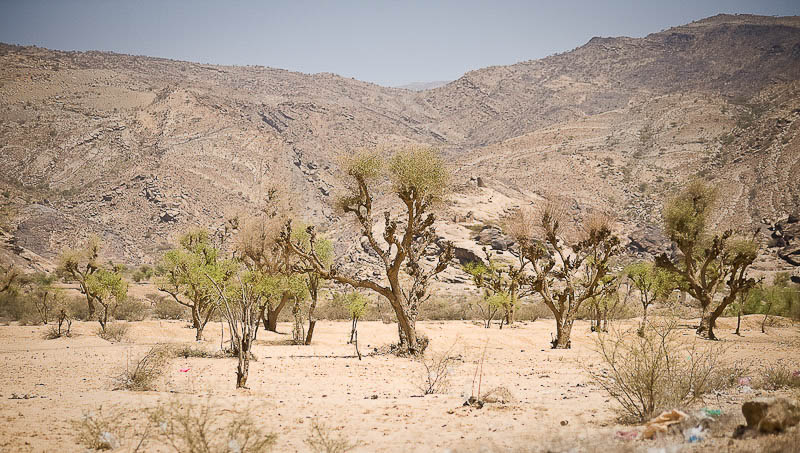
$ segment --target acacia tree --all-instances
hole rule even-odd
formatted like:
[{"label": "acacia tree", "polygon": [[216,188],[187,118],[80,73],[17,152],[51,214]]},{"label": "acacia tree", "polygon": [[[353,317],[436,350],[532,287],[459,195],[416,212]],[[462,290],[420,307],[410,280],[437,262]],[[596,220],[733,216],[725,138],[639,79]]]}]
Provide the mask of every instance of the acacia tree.
[{"label": "acacia tree", "polygon": [[98,316],[98,321],[103,331],[105,331],[111,313],[115,311],[116,307],[127,299],[128,284],[123,278],[121,270],[117,266],[110,269],[102,268],[88,276],[86,283],[87,291],[93,294],[94,301],[101,307],[102,311]]},{"label": "acacia tree", "polygon": [[207,273],[213,273],[218,264],[219,256],[219,250],[213,246],[206,230],[200,229],[186,233],[179,240],[179,247],[169,251],[163,256],[159,269],[160,277],[158,281],[159,290],[168,294],[179,304],[191,308],[192,326],[196,331],[196,340],[201,341],[205,327],[215,311],[218,295],[216,290],[206,276]]},{"label": "acacia tree", "polygon": [[[601,281],[601,287],[598,296],[589,299],[590,308],[593,313],[592,330],[596,332],[608,332],[608,326],[609,318],[621,307],[627,305],[628,298],[630,297],[630,287],[620,275],[615,273],[606,275]],[[625,287],[624,292],[622,288]],[[623,291],[624,297],[622,295]]]},{"label": "acacia tree", "polygon": [[590,299],[600,297],[613,286],[608,284],[606,277],[610,275],[610,263],[612,258],[619,253],[619,240],[611,230],[609,220],[602,216],[594,216],[584,223],[582,237],[570,246],[566,245],[563,222],[565,216],[562,208],[552,203],[547,203],[541,211],[539,218],[539,226],[544,236],[544,240],[536,240],[531,237],[520,237],[520,248],[532,264],[532,275],[530,281],[533,289],[542,297],[545,304],[554,315],[556,323],[556,336],[551,343],[553,348],[560,349],[570,348],[571,344],[570,338],[572,326],[583,303]]},{"label": "acacia tree", "polygon": [[639,297],[643,310],[643,316],[637,334],[642,337],[647,323],[648,309],[650,305],[657,301],[665,299],[672,291],[675,285],[669,273],[662,268],[656,267],[654,263],[647,261],[639,261],[628,266],[625,270],[625,274],[639,293]]},{"label": "acacia tree", "polygon": [[[306,266],[302,260],[295,265],[295,272],[302,274],[308,294],[310,298],[310,303],[307,314],[308,320],[308,329],[305,335],[304,344],[308,345],[311,343],[316,322],[314,318],[314,314],[318,301],[320,291],[326,279],[312,266]],[[329,270],[333,259],[333,246],[330,240],[318,237],[314,245],[316,254],[323,266],[325,270]],[[307,227],[299,227],[295,226],[292,232],[294,242],[303,247],[304,251],[310,252],[311,248],[310,237],[307,231]]]},{"label": "acacia tree", "polygon": [[65,280],[78,283],[80,292],[85,295],[88,306],[88,317],[90,318],[94,316],[96,304],[96,296],[90,289],[88,283],[90,277],[102,267],[99,261],[100,250],[102,246],[99,237],[95,236],[91,236],[81,248],[64,250],[61,255],[58,270],[59,273],[64,276]]},{"label": "acacia tree", "polygon": [[217,291],[218,297],[218,308],[223,317],[227,322],[231,335],[231,346],[238,359],[236,375],[236,388],[247,388],[246,383],[248,378],[251,347],[256,335],[259,312],[263,299],[276,290],[273,279],[269,276],[255,271],[248,270],[235,261],[224,261],[216,269],[216,275],[205,274]]},{"label": "acacia tree", "polygon": [[[747,276],[747,270],[757,257],[758,245],[755,240],[734,237],[732,229],[721,233],[711,231],[709,221],[717,196],[715,188],[700,181],[694,181],[678,194],[667,201],[662,212],[667,235],[680,252],[674,259],[664,253],[656,259],[657,265],[673,273],[676,277],[681,288],[699,302],[702,311],[701,320],[697,330],[698,334],[709,339],[716,339],[713,330],[716,320],[730,304],[734,302],[740,292],[747,291],[756,285],[756,280]],[[720,300],[715,302],[716,293],[725,285],[729,291]]]},{"label": "acacia tree", "polygon": [[510,263],[501,263],[492,256],[484,246],[485,262],[469,262],[463,268],[471,277],[476,287],[483,289],[485,294],[483,300],[485,304],[481,309],[487,322],[485,327],[489,327],[496,310],[503,309],[503,316],[500,325],[513,323],[515,311],[519,304],[520,299],[533,293],[530,286],[523,285],[527,277],[526,268],[531,262],[515,247],[508,248],[515,259]]},{"label": "acacia tree", "polygon": [[[380,261],[387,284],[380,280],[359,278],[355,276],[342,274],[335,265],[327,269],[316,252],[316,235],[313,227],[308,227],[310,246],[308,251],[291,239],[291,222],[287,222],[282,238],[283,242],[289,244],[294,252],[326,279],[373,291],[388,300],[398,320],[399,352],[414,355],[423,353],[427,345],[427,338],[417,334],[416,321],[420,305],[429,298],[428,287],[432,278],[444,270],[453,258],[453,244],[434,245],[437,238],[434,226],[435,216],[432,211],[445,194],[449,178],[449,174],[439,153],[429,148],[413,147],[396,152],[387,163],[376,153],[362,152],[346,163],[345,172],[351,180],[348,194],[339,200],[339,206],[344,213],[354,215],[361,228],[361,235]],[[390,181],[392,194],[401,202],[402,214],[398,215],[389,210],[384,211],[382,243],[376,233],[373,215],[373,203],[378,183],[386,175]],[[435,258],[436,264],[431,267],[422,264],[427,257]]]},{"label": "acacia tree", "polygon": [[259,317],[267,331],[277,332],[277,323],[280,314],[290,301],[297,301],[301,296],[299,292],[303,287],[303,276],[297,272],[296,261],[288,244],[279,241],[283,225],[289,217],[287,208],[283,207],[282,199],[274,190],[269,192],[267,202],[259,214],[245,220],[237,237],[236,248],[239,257],[247,268],[270,278],[274,284],[284,284],[284,290],[276,292],[261,300],[259,311]]}]

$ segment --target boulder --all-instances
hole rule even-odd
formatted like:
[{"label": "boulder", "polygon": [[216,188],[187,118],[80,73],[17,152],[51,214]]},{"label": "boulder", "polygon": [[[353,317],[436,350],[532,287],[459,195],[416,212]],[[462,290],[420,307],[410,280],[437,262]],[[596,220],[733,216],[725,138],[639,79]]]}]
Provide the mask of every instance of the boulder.
[{"label": "boulder", "polygon": [[761,433],[767,433],[782,432],[800,422],[800,406],[796,401],[786,398],[781,398],[770,397],[766,398],[759,398],[744,403],[742,407],[742,411],[747,423],[747,429],[755,430]]},{"label": "boulder", "polygon": [[470,262],[484,263],[478,255],[472,251],[468,249],[459,247],[454,247],[454,257],[461,265],[465,265]]}]

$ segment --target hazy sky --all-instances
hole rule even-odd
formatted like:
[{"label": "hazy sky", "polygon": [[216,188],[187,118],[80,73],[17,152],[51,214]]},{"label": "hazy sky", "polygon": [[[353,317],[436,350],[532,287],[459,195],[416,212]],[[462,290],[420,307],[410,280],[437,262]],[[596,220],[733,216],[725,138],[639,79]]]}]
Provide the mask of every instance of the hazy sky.
[{"label": "hazy sky", "polygon": [[472,69],[533,59],[576,48],[595,36],[641,36],[722,12],[773,15],[800,15],[800,0],[749,0],[574,1],[564,0],[540,1],[313,1],[297,0],[291,1],[49,0],[0,0],[0,41],[65,50],[103,50],[208,63],[269,66],[310,73],[329,72],[390,86],[417,81],[451,80]]}]

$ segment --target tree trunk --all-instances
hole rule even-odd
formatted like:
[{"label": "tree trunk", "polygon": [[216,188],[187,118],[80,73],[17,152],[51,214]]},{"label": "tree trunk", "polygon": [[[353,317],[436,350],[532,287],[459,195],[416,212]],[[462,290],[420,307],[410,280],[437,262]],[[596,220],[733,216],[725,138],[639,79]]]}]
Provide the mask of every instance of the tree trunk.
[{"label": "tree trunk", "polygon": [[289,297],[288,292],[283,294],[280,303],[274,308],[267,306],[266,309],[267,318],[266,319],[265,326],[266,330],[277,333],[277,327],[278,319],[279,315],[285,306],[288,301]]},{"label": "tree trunk", "polygon": [[249,367],[249,358],[245,356],[248,354],[247,352],[243,353],[240,350],[239,355],[239,359],[238,363],[237,372],[236,388],[246,388],[246,382],[248,377]]},{"label": "tree trunk", "polygon": [[640,337],[644,337],[645,328],[646,328],[648,310],[647,312],[647,306],[644,306],[643,316],[639,329],[638,328],[637,333]]},{"label": "tree trunk", "polygon": [[94,315],[95,314],[96,308],[95,304],[92,298],[87,294],[88,313],[87,320],[91,319]]},{"label": "tree trunk", "polygon": [[309,324],[308,329],[305,340],[305,345],[310,345],[312,341],[313,334],[315,325],[316,324],[316,320],[309,320]]},{"label": "tree trunk", "polygon": [[238,359],[236,388],[246,388],[246,382],[248,377],[249,367],[250,343],[248,337],[237,338],[238,341],[234,341],[231,343],[236,345]]},{"label": "tree trunk", "polygon": [[737,313],[737,325],[735,333],[737,335],[742,335],[740,334],[741,316],[741,307],[740,307]]},{"label": "tree trunk", "polygon": [[357,326],[357,318],[353,317],[352,319],[351,326],[351,334],[349,339],[348,344],[352,344],[354,340],[356,330]]},{"label": "tree trunk", "polygon": [[552,349],[571,349],[571,342],[570,338],[573,321],[571,318],[566,318],[562,323],[556,320],[557,324],[557,331],[555,340],[553,340],[552,345]]},{"label": "tree trunk", "polygon": [[196,341],[201,341],[203,336],[203,333],[205,325],[203,324],[201,324],[196,327]]},{"label": "tree trunk", "polygon": [[706,313],[704,312],[701,319],[700,324],[697,330],[697,334],[707,339],[713,340],[717,339],[713,333],[713,329],[714,325],[711,313]]}]

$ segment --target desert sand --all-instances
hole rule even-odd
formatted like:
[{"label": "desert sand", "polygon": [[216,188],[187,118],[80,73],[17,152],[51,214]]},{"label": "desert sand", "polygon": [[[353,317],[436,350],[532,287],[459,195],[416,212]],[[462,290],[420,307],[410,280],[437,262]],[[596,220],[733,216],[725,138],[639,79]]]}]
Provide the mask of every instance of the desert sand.
[{"label": "desert sand", "polygon": [[[175,398],[202,403],[209,401],[219,411],[248,408],[262,426],[278,435],[275,451],[309,451],[304,442],[314,418],[360,444],[356,451],[536,451],[555,439],[613,438],[614,431],[632,428],[619,425],[614,403],[590,379],[584,368],[599,365],[588,323],[579,321],[573,330],[572,350],[549,350],[553,320],[543,319],[530,323],[518,322],[512,328],[484,329],[475,321],[420,322],[420,329],[432,339],[429,356],[448,350],[462,358],[452,370],[451,384],[447,393],[423,396],[417,386],[424,371],[419,361],[387,355],[367,355],[359,362],[348,340],[349,322],[319,321],[312,346],[293,346],[286,343],[290,335],[261,332],[253,351],[258,360],[251,363],[248,391],[234,389],[235,359],[173,359],[155,391],[141,392],[114,390],[114,377],[155,343],[192,343],[194,333],[184,321],[148,321],[132,323],[127,341],[113,344],[96,336],[97,323],[79,322],[72,327],[77,336],[52,340],[41,339],[46,327],[0,326],[0,450],[11,452],[84,451],[76,442],[71,422],[98,408],[108,412],[149,408]],[[732,335],[735,319],[721,319],[718,328],[727,361],[742,361],[756,371],[781,360],[800,369],[800,331],[787,323],[759,333],[760,317],[746,317],[742,337]],[[502,385],[513,395],[513,402],[488,404],[481,409],[462,406],[472,392],[473,376],[485,345],[481,393]],[[396,325],[364,321],[359,327],[361,352],[367,354],[396,340]],[[735,390],[711,397],[697,407],[713,407],[741,418],[740,403],[760,393]],[[205,348],[219,349],[220,323],[208,326]],[[696,340],[687,320],[681,332],[687,342]],[[620,328],[635,326],[636,319],[619,323]],[[281,324],[278,331],[290,333],[291,325]],[[726,445],[729,439],[710,440]]]}]

